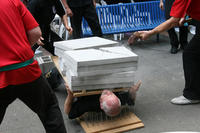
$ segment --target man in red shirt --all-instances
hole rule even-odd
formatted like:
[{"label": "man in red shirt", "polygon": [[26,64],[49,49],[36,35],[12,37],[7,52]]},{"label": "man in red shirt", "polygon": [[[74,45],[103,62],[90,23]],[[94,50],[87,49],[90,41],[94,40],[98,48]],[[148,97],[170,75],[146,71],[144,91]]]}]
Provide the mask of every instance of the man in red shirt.
[{"label": "man in red shirt", "polygon": [[199,72],[200,65],[200,10],[199,6],[200,4],[200,0],[175,0],[171,9],[171,13],[170,14],[171,18],[166,21],[158,26],[152,30],[148,31],[142,31],[136,32],[129,38],[128,43],[131,44],[138,38],[145,40],[151,36],[158,33],[165,31],[175,26],[182,26],[185,21],[185,16],[186,14],[190,16],[193,20],[194,23],[196,27],[196,33],[186,47],[183,53],[183,64],[185,80],[185,87],[183,93],[183,95],[175,98],[170,101],[174,104],[179,104],[183,105],[185,104],[200,103],[200,70]]},{"label": "man in red shirt", "polygon": [[41,75],[41,71],[39,67],[37,62],[33,58],[34,54],[30,46],[37,42],[41,36],[41,32],[39,26],[33,17],[20,0],[1,0],[0,3],[0,52],[0,103],[0,124],[1,124],[7,108],[17,97],[22,101],[31,109],[37,114],[42,122],[47,133],[66,133],[66,131],[63,120],[62,116],[56,97],[54,93],[45,79]]}]

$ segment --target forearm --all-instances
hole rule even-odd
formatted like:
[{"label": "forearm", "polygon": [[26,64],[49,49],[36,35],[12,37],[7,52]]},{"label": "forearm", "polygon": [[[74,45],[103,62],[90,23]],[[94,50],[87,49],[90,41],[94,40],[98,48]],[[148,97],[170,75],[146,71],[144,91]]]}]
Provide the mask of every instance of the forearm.
[{"label": "forearm", "polygon": [[70,114],[68,113],[70,112],[73,100],[73,98],[68,96],[67,96],[64,106],[64,110],[66,114]]},{"label": "forearm", "polygon": [[68,19],[66,14],[62,16],[62,21],[65,27],[69,26],[68,25]]},{"label": "forearm", "polygon": [[42,34],[40,29],[39,26],[27,32],[27,34],[28,40],[31,46],[33,45],[38,41]]},{"label": "forearm", "polygon": [[152,30],[150,32],[151,35],[157,34],[168,30],[174,27],[174,26],[178,26],[178,25],[180,18],[176,18],[172,17],[171,18],[161,24]]},{"label": "forearm", "polygon": [[93,0],[93,3],[96,8],[96,2],[97,1]]},{"label": "forearm", "polygon": [[61,0],[66,10],[67,9],[69,8],[69,7],[66,1],[67,0]]}]

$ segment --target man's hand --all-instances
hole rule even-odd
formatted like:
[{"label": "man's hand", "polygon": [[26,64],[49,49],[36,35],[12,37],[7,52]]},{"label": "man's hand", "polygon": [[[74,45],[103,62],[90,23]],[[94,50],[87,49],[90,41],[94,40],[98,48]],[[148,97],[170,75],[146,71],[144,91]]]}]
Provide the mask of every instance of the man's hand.
[{"label": "man's hand", "polygon": [[129,38],[128,40],[128,44],[131,45],[135,43],[135,40],[136,42],[139,38],[139,33],[138,32],[134,32]]},{"label": "man's hand", "polygon": [[72,10],[68,7],[66,7],[67,16],[72,17],[73,15],[73,14]]},{"label": "man's hand", "polygon": [[186,23],[189,22],[193,19],[191,18],[185,19],[185,17],[183,18],[181,18],[179,22],[179,26],[183,26],[185,22]]},{"label": "man's hand", "polygon": [[42,36],[38,39],[37,43],[40,47],[41,46],[45,44],[41,41],[45,39],[44,38]]},{"label": "man's hand", "polygon": [[65,86],[67,90],[68,95],[70,98],[70,99],[74,97],[73,94],[73,93],[70,88],[66,83]]},{"label": "man's hand", "polygon": [[128,44],[131,45],[135,43],[135,41],[137,41],[139,39],[144,40],[148,39],[151,35],[150,31],[137,31],[139,32],[135,32],[129,37],[128,42]]},{"label": "man's hand", "polygon": [[163,1],[160,1],[160,2],[159,6],[161,10],[164,10],[164,5]]},{"label": "man's hand", "polygon": [[72,27],[68,26],[65,26],[66,29],[69,33],[71,35],[73,31]]}]

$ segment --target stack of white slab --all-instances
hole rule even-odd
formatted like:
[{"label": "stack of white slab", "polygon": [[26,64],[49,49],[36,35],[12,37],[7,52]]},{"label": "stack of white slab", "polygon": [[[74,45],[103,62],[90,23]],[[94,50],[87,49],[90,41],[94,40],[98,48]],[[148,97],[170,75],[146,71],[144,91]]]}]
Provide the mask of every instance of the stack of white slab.
[{"label": "stack of white slab", "polygon": [[128,49],[122,46],[119,46],[115,47],[108,47],[96,49],[74,50],[76,51],[65,51],[63,56],[64,62],[64,66],[66,66],[67,70],[66,74],[70,88],[74,91],[85,89],[89,90],[96,89],[113,88],[126,87],[130,87],[134,82],[134,72],[137,68],[138,56]]},{"label": "stack of white slab", "polygon": [[63,75],[64,74],[65,74],[64,72],[66,71],[64,65],[63,56],[65,51],[74,50],[86,49],[91,48],[108,47],[112,46],[116,46],[118,43],[118,42],[102,38],[98,37],[90,37],[86,38],[76,39],[64,41],[59,41],[54,43],[55,51],[54,50],[55,56],[56,54],[59,58],[58,60],[60,69]]},{"label": "stack of white slab", "polygon": [[113,46],[117,44],[118,44],[118,42],[102,38],[98,37],[90,37],[86,38],[76,39],[64,41],[59,41],[54,43],[55,51],[55,55],[60,56],[58,57],[62,57],[63,56],[63,52],[65,51],[74,50],[86,49],[91,48],[108,47]]}]

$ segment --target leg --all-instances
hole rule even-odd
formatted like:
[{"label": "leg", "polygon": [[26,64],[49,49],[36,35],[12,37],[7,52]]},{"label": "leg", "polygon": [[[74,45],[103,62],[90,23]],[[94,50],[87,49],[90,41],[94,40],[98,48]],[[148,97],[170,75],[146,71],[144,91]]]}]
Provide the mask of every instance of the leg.
[{"label": "leg", "polygon": [[0,93],[0,125],[3,120],[6,110],[6,109],[10,103],[11,104],[16,98],[15,93],[12,91],[14,87],[15,86],[7,86],[9,87],[1,88]]},{"label": "leg", "polygon": [[183,26],[179,27],[180,32],[179,30],[179,41],[182,49],[184,49],[188,43],[187,38],[188,40],[188,26]]},{"label": "leg", "polygon": [[83,15],[91,29],[93,34],[93,36],[97,36],[101,37],[102,36],[102,32],[101,27],[99,23],[99,20],[97,15],[96,10],[93,4],[91,4],[87,6],[84,6],[84,11]]},{"label": "leg", "polygon": [[72,12],[73,12],[73,16],[71,17],[70,18],[71,25],[73,29],[72,35],[73,37],[73,39],[75,39],[83,37],[82,32],[81,24],[82,20],[82,7],[78,8],[74,7],[76,8],[71,8]]},{"label": "leg", "polygon": [[168,30],[168,33],[170,41],[171,47],[171,51],[170,51],[172,54],[176,54],[178,52],[178,48],[179,44],[178,38],[174,28],[172,28]]},{"label": "leg", "polygon": [[183,105],[187,104],[200,103],[200,76],[199,68],[200,66],[200,44],[199,46],[200,38],[200,27],[198,27],[197,30],[196,34],[185,48],[183,54],[183,65],[185,80],[185,87],[183,92],[183,96],[177,97],[171,100],[172,103],[175,104]]},{"label": "leg", "polygon": [[189,44],[185,49],[183,53],[183,66],[184,70],[185,82],[184,96],[189,99],[196,100],[196,99],[200,100],[200,76],[200,70],[199,72],[200,64],[200,44],[199,46],[200,40],[200,27],[197,27],[196,35],[193,37]]},{"label": "leg", "polygon": [[66,133],[66,131],[63,119],[62,114],[59,107],[57,99],[54,93],[50,87],[47,81],[42,77],[41,77],[36,80],[30,83],[21,85],[17,87],[16,92],[18,96],[19,99],[21,100],[31,109],[37,114],[42,122],[47,133]]}]

